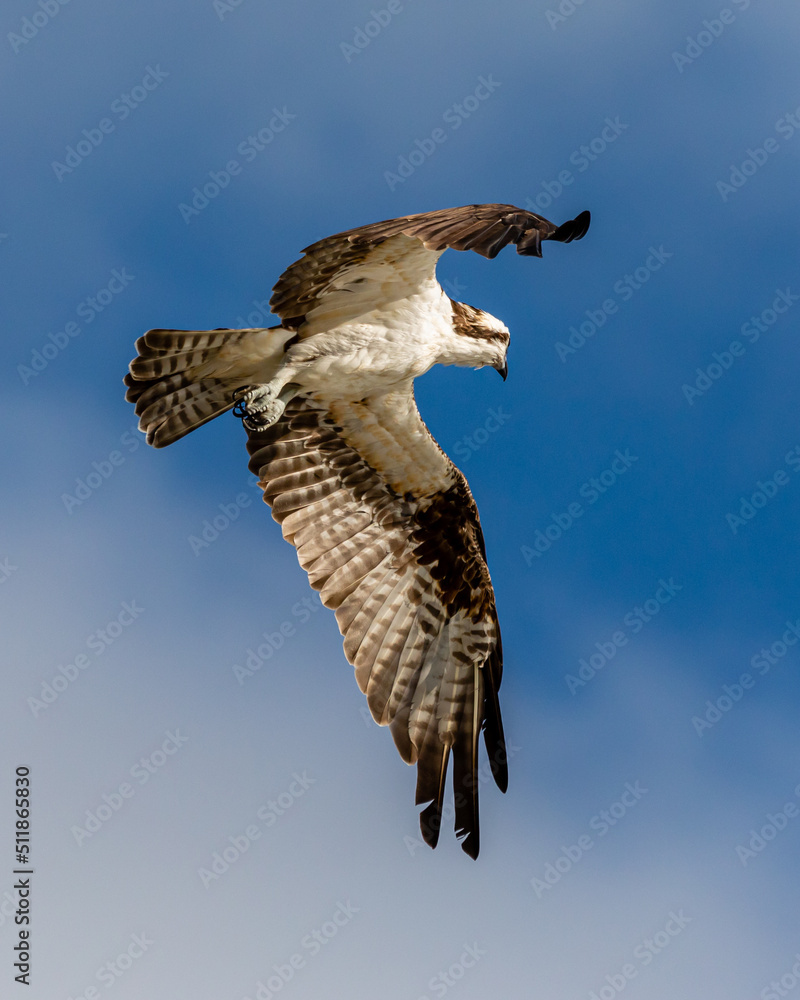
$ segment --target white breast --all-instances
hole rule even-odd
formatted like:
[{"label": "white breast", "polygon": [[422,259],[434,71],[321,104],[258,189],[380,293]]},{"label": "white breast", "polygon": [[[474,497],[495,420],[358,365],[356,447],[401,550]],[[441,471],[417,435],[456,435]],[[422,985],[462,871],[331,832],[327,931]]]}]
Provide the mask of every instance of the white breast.
[{"label": "white breast", "polygon": [[371,310],[358,318],[305,338],[292,351],[292,361],[307,361],[296,380],[316,394],[321,401],[332,399],[360,399],[375,392],[385,391],[424,373],[435,363],[454,363],[453,352],[462,346],[459,342],[467,339],[453,334],[451,302],[435,280],[431,280],[416,294],[391,301],[385,307]]}]

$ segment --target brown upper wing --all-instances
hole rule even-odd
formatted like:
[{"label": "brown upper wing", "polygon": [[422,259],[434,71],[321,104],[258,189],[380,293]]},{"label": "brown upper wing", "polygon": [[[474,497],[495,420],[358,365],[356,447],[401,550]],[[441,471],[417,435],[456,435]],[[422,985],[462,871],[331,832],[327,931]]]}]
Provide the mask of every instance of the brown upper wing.
[{"label": "brown upper wing", "polygon": [[298,328],[339,274],[367,261],[371,250],[391,237],[402,235],[418,239],[420,253],[427,257],[424,251],[442,252],[446,249],[473,250],[490,259],[509,243],[516,245],[518,254],[541,256],[541,241],[548,240],[567,242],[582,238],[589,226],[591,214],[587,211],[558,227],[542,217],[511,205],[486,204],[464,206],[408,216],[367,225],[328,237],[304,249],[305,256],[291,265],[276,283],[270,303],[273,312],[280,316],[284,327]]},{"label": "brown upper wing", "polygon": [[[367,403],[337,403],[329,410],[307,399],[295,397],[277,423],[261,433],[249,433],[250,469],[259,476],[265,499],[325,605],[335,610],[346,654],[376,722],[389,726],[404,761],[418,764],[416,803],[430,803],[419,818],[424,839],[435,847],[441,822],[445,777],[451,750],[454,762],[455,826],[465,852],[476,858],[479,848],[477,757],[479,732],[483,726],[492,774],[503,791],[507,784],[505,748],[497,695],[502,667],[500,636],[477,511],[465,479],[436,446],[420,418],[408,386],[408,400],[392,394]],[[430,441],[428,468],[415,468],[409,492],[399,490],[403,474],[388,436],[398,441],[415,419]],[[398,411],[407,413],[406,424],[398,429]],[[375,440],[372,453],[364,442]]]}]

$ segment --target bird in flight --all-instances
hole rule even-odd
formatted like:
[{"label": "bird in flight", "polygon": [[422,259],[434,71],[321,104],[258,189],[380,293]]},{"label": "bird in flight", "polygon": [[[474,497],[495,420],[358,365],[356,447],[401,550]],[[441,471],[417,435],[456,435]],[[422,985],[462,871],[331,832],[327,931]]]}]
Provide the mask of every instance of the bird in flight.
[{"label": "bird in flight", "polygon": [[510,243],[520,255],[541,257],[541,242],[582,239],[591,221],[587,211],[558,227],[536,214],[506,204],[484,204],[434,211],[367,225],[314,242],[279,278],[269,303],[281,322],[270,329],[150,330],[136,342],[137,354],[124,381],[149,444],[163,448],[230,408],[241,419],[248,435],[249,462],[286,540],[295,545],[299,561],[326,606],[335,610],[347,657],[375,721],[389,727],[403,761],[417,765],[416,797],[423,840],[435,848],[441,826],[448,761],[452,755],[455,829],[463,850],[474,859],[479,854],[478,761],[479,734],[483,730],[492,777],[503,792],[507,787],[507,760],[498,696],[502,671],[501,638],[477,507],[465,478],[439,447],[421,418],[414,399],[413,380],[436,364],[494,368],[506,379],[509,331],[501,321],[480,309],[449,299],[435,277],[436,262],[446,249],[472,250],[489,259]]}]

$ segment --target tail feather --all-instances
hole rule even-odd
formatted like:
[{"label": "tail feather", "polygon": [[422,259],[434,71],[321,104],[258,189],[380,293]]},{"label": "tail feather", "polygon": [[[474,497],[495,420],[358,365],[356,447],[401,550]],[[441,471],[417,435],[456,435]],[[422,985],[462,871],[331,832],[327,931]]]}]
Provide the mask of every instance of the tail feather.
[{"label": "tail feather", "polygon": [[186,385],[186,377],[181,374],[157,380],[138,380],[128,372],[123,379],[123,383],[128,387],[125,398],[128,402],[137,403],[141,398],[143,407],[154,400],[164,396]]},{"label": "tail feather", "polygon": [[[133,402],[139,402],[138,412],[148,421],[167,412],[174,407],[178,406],[191,397],[196,387],[194,384],[188,384],[185,375],[181,373],[176,376],[169,377],[154,383],[134,383],[134,387],[126,393],[126,399]],[[203,384],[211,384],[212,380],[205,380]],[[149,384],[149,388],[143,387]]]},{"label": "tail feather", "polygon": [[208,359],[208,352],[204,350],[194,350],[182,353],[164,354],[149,358],[136,358],[130,364],[130,372],[135,379],[146,380],[160,378],[180,372],[188,372]]},{"label": "tail feather", "polygon": [[[179,392],[171,394],[142,412],[140,419],[148,428],[153,427],[152,439],[148,429],[148,442],[157,447],[164,447],[231,408],[233,404],[232,393],[235,387],[225,383],[221,384],[210,381],[204,381],[187,387]],[[161,406],[162,412],[156,411],[160,404],[167,404],[167,409]],[[185,393],[183,401],[177,402],[178,398]]]},{"label": "tail feather", "polygon": [[150,330],[135,342],[138,356],[134,358],[123,381],[127,388],[126,399],[135,404],[140,430],[146,433],[148,443],[158,448],[168,445],[234,406],[233,392],[241,385],[270,378],[282,360],[284,344],[292,333],[277,327],[236,330],[223,328],[211,331]]},{"label": "tail feather", "polygon": [[259,328],[251,328],[239,330],[227,328],[220,328],[210,331],[179,331],[158,328],[150,330],[136,341],[136,348],[141,358],[149,358],[171,354],[183,353],[189,350],[214,350],[241,339],[241,335],[246,335]]}]

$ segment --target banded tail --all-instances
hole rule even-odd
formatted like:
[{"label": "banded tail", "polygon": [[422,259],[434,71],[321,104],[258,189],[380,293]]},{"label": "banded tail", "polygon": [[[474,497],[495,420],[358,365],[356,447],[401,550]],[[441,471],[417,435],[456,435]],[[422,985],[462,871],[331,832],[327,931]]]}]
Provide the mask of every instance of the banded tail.
[{"label": "banded tail", "polygon": [[267,382],[273,377],[283,358],[285,344],[294,331],[274,327],[235,330],[224,328],[208,331],[150,330],[136,341],[137,356],[130,364],[124,383],[128,388],[125,399],[134,403],[140,430],[147,434],[147,443],[157,448],[165,447],[234,406],[233,392],[245,383]]}]

